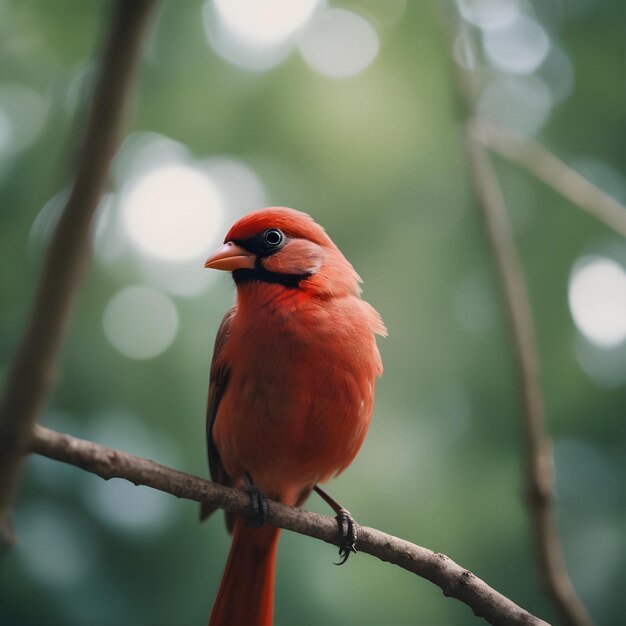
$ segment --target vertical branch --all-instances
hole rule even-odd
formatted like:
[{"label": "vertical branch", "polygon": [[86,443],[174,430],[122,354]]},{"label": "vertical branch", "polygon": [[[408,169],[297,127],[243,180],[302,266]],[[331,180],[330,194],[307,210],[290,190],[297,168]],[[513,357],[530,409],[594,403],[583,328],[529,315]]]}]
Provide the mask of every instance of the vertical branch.
[{"label": "vertical branch", "polygon": [[[489,137],[478,122],[469,120],[466,124],[466,139],[472,179],[481,210],[485,231],[493,254],[507,311],[519,376],[520,393],[522,402],[522,423],[526,445],[527,502],[541,581],[563,622],[578,626],[593,624],[591,617],[577,595],[568,575],[557,525],[554,514],[554,484],[551,442],[547,432],[543,397],[540,383],[539,360],[531,307],[521,262],[512,236],[505,202],[495,171],[484,146],[489,145]],[[450,74],[456,88],[454,92],[458,109],[463,119],[473,115],[473,96],[466,78],[450,54]],[[589,193],[589,184],[578,187],[575,194],[564,194],[600,219],[606,215],[606,209],[586,206],[605,200],[594,193]],[[444,29],[453,33],[449,12],[440,11]],[[554,177],[559,178],[563,171],[553,172]],[[566,182],[571,191],[571,178]],[[580,200],[584,190],[585,202]],[[615,216],[614,207],[608,210]],[[562,185],[554,185],[560,192]]]},{"label": "vertical branch", "polygon": [[467,145],[473,180],[478,198],[486,234],[493,253],[508,314],[518,366],[523,415],[523,424],[527,450],[528,503],[542,582],[552,599],[562,620],[567,624],[582,625],[592,624],[590,616],[577,596],[566,570],[562,548],[553,509],[554,493],[551,443],[546,430],[544,403],[540,383],[538,352],[532,315],[526,283],[521,264],[512,236],[503,195],[493,167],[483,146],[484,140],[477,135],[480,129],[470,122],[467,129]]},{"label": "vertical branch", "polygon": [[110,162],[118,146],[143,36],[156,4],[155,0],[117,0],[112,16],[106,43],[102,54],[72,190],[49,245],[27,326],[8,375],[0,407],[0,521],[4,521],[2,530],[7,540],[11,538],[8,522],[8,515],[22,457],[28,448],[34,424],[52,384],[63,335],[76,292],[87,266],[93,217],[106,182]]}]

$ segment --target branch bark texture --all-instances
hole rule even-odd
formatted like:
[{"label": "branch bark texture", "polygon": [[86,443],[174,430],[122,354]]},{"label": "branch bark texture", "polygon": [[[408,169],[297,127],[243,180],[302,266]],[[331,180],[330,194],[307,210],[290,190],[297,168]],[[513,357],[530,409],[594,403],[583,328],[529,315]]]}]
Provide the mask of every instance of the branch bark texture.
[{"label": "branch bark texture", "polygon": [[93,217],[106,183],[110,162],[117,149],[144,33],[155,6],[155,0],[118,0],[115,4],[107,39],[100,63],[72,190],[52,237],[44,262],[40,279],[29,319],[7,379],[0,405],[0,519],[5,520],[4,535],[8,535],[6,523],[22,457],[29,444],[33,426],[41,410],[53,381],[59,351],[72,304],[87,265]]},{"label": "branch bark texture", "polygon": [[562,620],[567,624],[580,625],[592,624],[591,618],[576,593],[567,572],[553,508],[554,494],[551,442],[547,433],[544,404],[541,388],[537,344],[527,287],[521,263],[512,236],[503,195],[496,174],[481,140],[480,130],[470,123],[468,127],[467,140],[469,158],[486,234],[493,253],[507,310],[517,360],[522,400],[523,424],[527,448],[528,503],[542,582],[552,599]]},{"label": "branch bark texture", "polygon": [[[36,425],[30,444],[31,451],[56,460],[74,465],[104,479],[119,478],[128,480],[136,485],[145,485],[181,498],[205,503],[245,517],[249,510],[249,498],[243,491],[232,489],[142,458],[86,441]],[[358,550],[405,569],[431,581],[442,589],[444,595],[455,598],[469,606],[474,613],[494,625],[548,626],[545,622],[529,613],[489,586],[471,572],[454,562],[448,557],[372,528],[360,527],[357,545]],[[268,523],[336,545],[340,540],[336,521],[332,518],[269,501]]]}]

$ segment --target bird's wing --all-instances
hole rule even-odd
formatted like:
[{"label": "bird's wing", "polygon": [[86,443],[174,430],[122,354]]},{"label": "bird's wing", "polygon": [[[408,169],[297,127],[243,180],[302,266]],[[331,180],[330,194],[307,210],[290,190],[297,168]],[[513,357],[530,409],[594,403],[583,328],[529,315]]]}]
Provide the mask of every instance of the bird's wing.
[{"label": "bird's wing", "polygon": [[[206,421],[206,432],[209,467],[211,479],[215,482],[228,486],[232,485],[232,480],[224,468],[213,440],[212,431],[220,402],[228,383],[229,375],[229,369],[219,357],[228,341],[230,324],[235,312],[234,306],[226,314],[217,333],[210,373]],[[214,512],[215,508],[207,504],[201,504],[200,517],[201,521]],[[227,515],[227,524],[230,528],[230,521]]]}]

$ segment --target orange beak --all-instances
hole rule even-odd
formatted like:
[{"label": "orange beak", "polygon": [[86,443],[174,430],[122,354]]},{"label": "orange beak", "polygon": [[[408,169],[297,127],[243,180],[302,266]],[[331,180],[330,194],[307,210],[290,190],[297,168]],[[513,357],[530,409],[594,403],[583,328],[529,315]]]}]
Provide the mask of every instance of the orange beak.
[{"label": "orange beak", "polygon": [[204,265],[205,268],[215,269],[227,271],[232,271],[245,268],[254,269],[256,258],[254,254],[235,244],[229,241],[213,253],[206,261]]}]

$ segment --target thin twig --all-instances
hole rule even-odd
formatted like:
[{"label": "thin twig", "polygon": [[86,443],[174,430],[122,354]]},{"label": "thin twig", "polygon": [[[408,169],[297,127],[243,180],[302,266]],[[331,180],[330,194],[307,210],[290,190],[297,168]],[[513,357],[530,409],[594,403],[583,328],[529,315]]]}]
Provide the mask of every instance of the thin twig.
[{"label": "thin twig", "polygon": [[626,237],[626,207],[589,181],[537,142],[509,130],[502,129],[482,120],[474,120],[476,130],[475,138],[489,148],[505,158],[518,164],[576,205],[604,223],[620,235]]},{"label": "thin twig", "polygon": [[493,252],[508,313],[518,365],[523,412],[523,423],[527,446],[528,505],[534,532],[534,538],[543,582],[565,624],[587,625],[592,623],[590,616],[576,594],[567,572],[553,510],[554,492],[551,443],[546,429],[544,405],[540,382],[538,351],[527,287],[520,260],[512,236],[503,195],[495,172],[475,127],[468,122],[467,137],[468,153],[487,237]]},{"label": "thin twig", "polygon": [[118,0],[113,13],[107,40],[102,56],[72,191],[52,237],[46,256],[30,317],[7,379],[0,405],[0,516],[3,538],[10,542],[9,511],[23,453],[27,449],[33,426],[41,410],[53,381],[62,338],[78,286],[86,269],[94,214],[105,185],[111,160],[119,144],[122,125],[139,56],[140,46],[150,17],[154,12],[155,0]]},{"label": "thin twig", "polygon": [[[249,499],[244,492],[219,485],[148,460],[51,430],[37,425],[29,448],[34,452],[59,461],[71,464],[106,479],[119,478],[128,480],[137,485],[145,485],[180,498],[206,503],[236,514],[245,515],[249,512]],[[444,555],[368,527],[359,527],[357,546],[359,552],[366,553],[396,565],[431,581],[443,590],[444,595],[458,599],[491,624],[546,626],[546,622],[532,615],[490,587],[483,581]],[[340,538],[336,521],[332,518],[269,501],[268,518],[269,524],[338,545]]]}]

